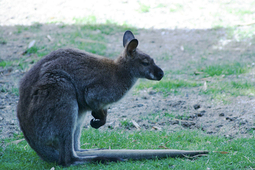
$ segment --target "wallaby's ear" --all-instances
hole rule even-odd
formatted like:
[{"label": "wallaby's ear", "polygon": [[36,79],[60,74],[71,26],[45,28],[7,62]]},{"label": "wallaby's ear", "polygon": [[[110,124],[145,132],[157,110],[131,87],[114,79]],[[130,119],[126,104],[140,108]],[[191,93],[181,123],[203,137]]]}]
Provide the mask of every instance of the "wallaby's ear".
[{"label": "wallaby's ear", "polygon": [[127,44],[129,42],[134,39],[135,39],[135,38],[132,32],[128,30],[128,31],[125,32],[123,38],[123,46],[125,47]]},{"label": "wallaby's ear", "polygon": [[133,51],[134,52],[135,51],[138,45],[138,40],[136,39],[132,39],[127,45],[126,49],[128,54],[131,55]]}]

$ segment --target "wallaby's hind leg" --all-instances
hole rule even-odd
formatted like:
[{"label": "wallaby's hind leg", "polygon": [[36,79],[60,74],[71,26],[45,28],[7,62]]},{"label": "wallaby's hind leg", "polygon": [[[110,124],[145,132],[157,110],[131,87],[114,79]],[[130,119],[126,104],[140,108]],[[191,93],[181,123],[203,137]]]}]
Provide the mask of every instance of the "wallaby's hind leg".
[{"label": "wallaby's hind leg", "polygon": [[80,141],[81,133],[83,125],[84,119],[86,114],[82,113],[80,113],[78,117],[77,122],[75,129],[74,136],[74,150],[76,151],[80,151]]},{"label": "wallaby's hind leg", "polygon": [[92,116],[96,119],[91,119],[90,124],[93,128],[97,129],[102,126],[106,123],[107,111],[107,109],[101,109],[97,111],[92,111]]}]

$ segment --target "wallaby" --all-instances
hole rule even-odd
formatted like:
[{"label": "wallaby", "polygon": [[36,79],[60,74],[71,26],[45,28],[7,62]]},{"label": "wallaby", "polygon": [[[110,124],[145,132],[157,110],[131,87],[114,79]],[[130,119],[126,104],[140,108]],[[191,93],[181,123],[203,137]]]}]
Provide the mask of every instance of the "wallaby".
[{"label": "wallaby", "polygon": [[80,150],[80,137],[86,111],[92,111],[93,118],[90,123],[93,128],[98,128],[106,123],[107,111],[108,105],[121,99],[134,84],[138,78],[144,78],[152,80],[161,80],[164,74],[161,68],[157,66],[152,58],[138,49],[138,41],[134,36],[131,31],[126,31],[123,37],[124,52],[115,60],[113,60],[75,49],[60,49],[49,54],[34,65],[26,74],[20,83],[19,91],[20,96],[17,108],[17,114],[21,129],[26,139],[29,144],[43,160],[51,162],[56,162],[60,165],[66,166],[94,161],[120,161],[126,158],[130,158],[135,159],[174,156],[191,155],[207,153],[206,151],[187,151],[165,150]]}]

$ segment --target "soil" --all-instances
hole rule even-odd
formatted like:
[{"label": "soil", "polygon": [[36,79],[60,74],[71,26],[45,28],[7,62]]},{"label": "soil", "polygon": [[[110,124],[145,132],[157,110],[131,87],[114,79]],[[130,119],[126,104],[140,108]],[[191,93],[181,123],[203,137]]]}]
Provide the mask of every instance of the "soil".
[{"label": "soil", "polygon": [[[226,104],[214,101],[210,95],[204,95],[200,93],[201,87],[181,88],[178,93],[170,93],[166,96],[162,92],[158,92],[152,89],[146,89],[138,91],[134,88],[120,101],[110,106],[106,125],[100,130],[122,129],[131,130],[165,130],[171,132],[177,131],[183,129],[202,129],[206,134],[224,136],[229,138],[248,137],[252,136],[255,129],[255,96],[240,96],[231,98],[231,102]],[[227,34],[225,29],[208,29],[178,28],[174,29],[170,28],[155,28],[153,29],[142,29],[137,31],[137,38],[139,41],[139,48],[149,54],[154,58],[156,62],[165,72],[185,69],[196,70],[197,63],[206,64],[241,60],[252,65],[253,61],[251,55],[255,48],[254,39],[242,41],[231,40],[227,42]],[[41,44],[45,44],[46,48],[52,44],[47,37],[53,33],[68,32],[77,28],[71,25],[61,28],[55,24],[41,24],[39,33],[32,33],[28,31],[22,31],[17,34],[17,27],[11,25],[11,23],[18,23],[22,21],[32,23],[36,18],[29,22],[26,16],[33,16],[30,13],[22,12],[12,17],[8,15],[5,16],[1,15],[1,23],[0,32],[6,41],[0,42],[0,52],[1,60],[5,60],[9,61],[21,58],[29,43],[34,39]],[[0,94],[0,138],[10,137],[20,132],[16,115],[16,107],[18,100],[18,96],[13,93],[2,90]],[[18,82],[28,69],[23,70],[18,67],[9,68],[11,67],[0,68],[0,89],[14,89],[18,87]],[[121,40],[123,33],[117,33],[113,35],[106,35],[108,43],[106,56],[113,52],[121,52],[122,48]],[[238,77],[226,77],[226,79],[254,80],[254,74],[252,72]],[[188,75],[182,74],[168,76],[174,78],[185,79]],[[91,116],[88,112],[84,128],[90,128],[89,123]],[[15,6],[12,6],[7,3],[5,5],[11,10],[15,10]],[[201,63],[201,56],[208,56],[206,61]],[[33,1],[34,6],[41,5]],[[129,122],[128,125],[124,125],[124,121]],[[166,54],[171,57],[166,59]],[[4,26],[3,21],[7,21]],[[195,75],[193,79],[198,79]],[[50,16],[48,12],[46,17]],[[62,5],[63,8],[68,6]],[[31,62],[30,67],[34,64]],[[96,33],[100,34],[100,30]]]}]

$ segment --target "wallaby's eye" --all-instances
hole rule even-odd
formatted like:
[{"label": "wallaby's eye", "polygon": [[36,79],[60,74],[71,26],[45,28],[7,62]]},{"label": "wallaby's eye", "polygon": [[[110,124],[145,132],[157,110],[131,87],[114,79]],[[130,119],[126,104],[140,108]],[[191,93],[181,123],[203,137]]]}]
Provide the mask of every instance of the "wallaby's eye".
[{"label": "wallaby's eye", "polygon": [[141,61],[142,65],[147,66],[149,65],[149,61],[147,60],[143,60]]}]

